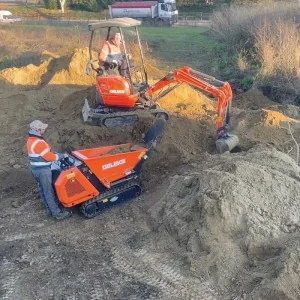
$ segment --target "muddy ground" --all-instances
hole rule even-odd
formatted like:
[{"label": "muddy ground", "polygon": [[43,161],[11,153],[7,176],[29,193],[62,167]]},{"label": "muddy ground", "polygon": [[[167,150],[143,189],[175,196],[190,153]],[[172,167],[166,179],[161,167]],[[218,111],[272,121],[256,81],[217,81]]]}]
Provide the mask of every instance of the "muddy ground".
[{"label": "muddy ground", "polygon": [[240,137],[240,146],[234,153],[217,154],[214,146],[215,128],[215,101],[183,85],[161,100],[161,106],[169,111],[171,116],[162,139],[153,154],[143,166],[142,183],[144,194],[139,198],[109,210],[94,219],[85,219],[75,211],[73,217],[59,222],[46,216],[35,185],[29,170],[25,145],[29,122],[36,118],[50,124],[46,137],[55,150],[63,151],[130,142],[141,143],[143,133],[148,124],[142,119],[134,128],[108,129],[90,126],[83,123],[80,112],[84,97],[93,93],[94,78],[82,75],[87,55],[86,49],[77,49],[72,55],[65,57],[48,57],[40,67],[31,65],[21,69],[6,69],[0,73],[0,131],[0,148],[2,156],[0,171],[1,186],[0,193],[0,257],[1,261],[0,288],[0,299],[237,299],[300,299],[300,214],[300,173],[296,161],[296,147],[291,134],[299,142],[299,108],[291,105],[279,106],[255,90],[234,96],[232,116],[233,132]]}]

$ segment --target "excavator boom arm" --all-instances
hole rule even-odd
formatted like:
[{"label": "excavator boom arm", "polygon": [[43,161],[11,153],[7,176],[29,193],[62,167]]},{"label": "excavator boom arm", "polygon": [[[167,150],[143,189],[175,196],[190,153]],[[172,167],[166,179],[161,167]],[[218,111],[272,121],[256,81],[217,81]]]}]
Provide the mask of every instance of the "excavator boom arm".
[{"label": "excavator boom arm", "polygon": [[[203,73],[196,71],[186,66],[180,69],[175,70],[166,76],[151,87],[145,92],[145,95],[148,96],[155,102],[164,96],[179,85],[179,84],[184,83],[188,84],[206,93],[214,96],[218,98],[217,107],[217,137],[224,136],[222,135],[226,134],[229,126],[229,112],[231,105],[232,95],[232,91],[230,86],[228,82],[223,82]],[[154,95],[156,92],[173,85],[173,87],[168,89],[160,94],[154,99]]]}]

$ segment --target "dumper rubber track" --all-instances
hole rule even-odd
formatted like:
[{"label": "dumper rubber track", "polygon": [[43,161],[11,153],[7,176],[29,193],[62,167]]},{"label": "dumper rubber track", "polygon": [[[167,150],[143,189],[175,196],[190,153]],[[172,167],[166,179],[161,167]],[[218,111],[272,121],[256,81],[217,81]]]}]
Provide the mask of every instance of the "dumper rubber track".
[{"label": "dumper rubber track", "polygon": [[136,179],[132,179],[132,181],[120,184],[102,193],[98,196],[81,204],[80,210],[83,215],[88,218],[92,218],[100,214],[104,210],[110,207],[118,204],[122,202],[128,201],[141,195],[142,190]]}]

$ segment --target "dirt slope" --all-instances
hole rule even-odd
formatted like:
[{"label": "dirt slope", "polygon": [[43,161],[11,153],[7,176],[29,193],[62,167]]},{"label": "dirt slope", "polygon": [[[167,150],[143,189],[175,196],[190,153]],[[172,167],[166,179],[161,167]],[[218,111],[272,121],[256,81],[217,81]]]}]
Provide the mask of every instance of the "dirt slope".
[{"label": "dirt slope", "polygon": [[[234,98],[232,116],[233,131],[240,137],[240,153],[216,155],[215,144],[215,101],[200,94],[190,87],[182,85],[160,101],[161,106],[170,112],[170,117],[163,138],[143,168],[142,181],[145,192],[142,197],[122,206],[115,208],[92,220],[85,220],[75,213],[74,217],[59,223],[46,217],[34,182],[29,172],[25,144],[28,125],[33,119],[40,119],[50,124],[46,137],[55,150],[70,150],[130,142],[139,143],[151,119],[142,118],[134,128],[110,129],[90,126],[82,122],[81,109],[85,96],[94,94],[93,78],[85,75],[85,65],[88,57],[86,49],[77,49],[69,56],[48,58],[39,66],[29,66],[19,69],[6,69],[0,73],[0,150],[2,155],[0,171],[1,186],[0,191],[0,257],[1,261],[0,294],[1,299],[236,299],[299,299],[299,202],[299,168],[295,165],[296,149],[291,133],[300,141],[299,125],[300,115],[298,107],[277,105],[254,90]],[[153,74],[158,73],[152,65]]]},{"label": "dirt slope", "polygon": [[180,176],[174,176],[167,191],[159,201],[150,210],[153,220],[154,228],[164,237],[159,240],[162,245],[173,245],[180,248],[179,252],[189,263],[189,268],[192,274],[198,278],[213,279],[225,293],[226,289],[230,289],[233,294],[240,295],[244,293],[248,299],[297,299],[300,293],[299,284],[300,280],[299,265],[299,229],[300,225],[299,212],[299,184],[300,172],[294,161],[288,156],[272,148],[262,149],[255,147],[246,153],[216,156],[207,156],[205,162],[194,163],[192,169]]}]

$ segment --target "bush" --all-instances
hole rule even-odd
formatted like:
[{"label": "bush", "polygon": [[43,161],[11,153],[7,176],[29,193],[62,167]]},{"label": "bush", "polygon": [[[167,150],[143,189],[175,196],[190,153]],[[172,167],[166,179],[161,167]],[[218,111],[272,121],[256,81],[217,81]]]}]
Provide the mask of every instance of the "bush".
[{"label": "bush", "polygon": [[72,0],[69,2],[69,6],[71,9],[75,9],[93,12],[98,12],[104,9],[108,8],[108,5],[113,3],[113,0]]},{"label": "bush", "polygon": [[279,21],[283,22],[293,20],[298,24],[300,21],[300,3],[267,3],[262,4],[240,6],[234,5],[230,7],[226,7],[214,13],[212,17],[212,31],[222,40],[228,43],[229,46],[235,49],[239,48],[248,49],[252,49],[255,45],[255,35],[258,29],[262,27],[266,22],[270,24],[270,26],[275,26]]},{"label": "bush", "polygon": [[72,0],[69,5],[70,8],[73,9],[86,11],[95,12],[99,11],[100,9],[96,0],[88,0],[90,1],[84,0]]},{"label": "bush", "polygon": [[273,3],[267,2],[254,5],[240,6],[235,5],[228,8],[224,8],[213,15],[213,21],[212,30],[219,38],[225,41],[230,49],[237,54],[237,67],[241,72],[240,76],[244,78],[241,83],[244,90],[252,85],[253,78],[256,85],[265,91],[267,96],[276,101],[284,103],[293,103],[294,99],[300,92],[300,28],[296,25],[300,23],[300,3],[281,2]]},{"label": "bush", "polygon": [[258,57],[262,64],[261,75],[266,76],[281,75],[287,77],[300,75],[300,33],[294,21],[279,21],[277,24],[273,25],[265,21],[262,27],[258,28],[255,33],[255,40]]},{"label": "bush", "polygon": [[57,0],[44,0],[45,7],[48,9],[58,9],[60,7]]}]

